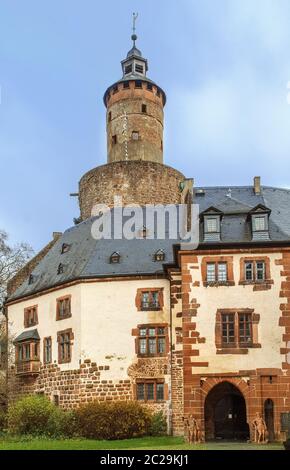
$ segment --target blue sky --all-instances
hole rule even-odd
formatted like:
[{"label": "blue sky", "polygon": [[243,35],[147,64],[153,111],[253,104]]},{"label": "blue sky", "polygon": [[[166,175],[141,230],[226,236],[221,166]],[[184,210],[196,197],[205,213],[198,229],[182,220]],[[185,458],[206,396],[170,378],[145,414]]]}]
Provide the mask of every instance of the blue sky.
[{"label": "blue sky", "polygon": [[0,227],[8,231],[13,241],[27,241],[37,250],[49,241],[53,231],[62,231],[72,225],[72,219],[79,214],[76,199],[69,197],[69,193],[77,191],[79,178],[88,170],[106,161],[105,114],[102,98],[105,88],[121,77],[120,63],[130,47],[131,17],[133,11],[139,11],[137,27],[138,45],[149,62],[149,76],[167,92],[165,143],[165,162],[183,171],[187,177],[194,177],[197,185],[249,185],[254,175],[261,175],[263,183],[270,186],[290,187],[290,105],[287,101],[287,84],[290,80],[290,0],[133,0],[111,1],[81,0],[2,0],[0,4],[0,76],[1,94],[0,117]]}]

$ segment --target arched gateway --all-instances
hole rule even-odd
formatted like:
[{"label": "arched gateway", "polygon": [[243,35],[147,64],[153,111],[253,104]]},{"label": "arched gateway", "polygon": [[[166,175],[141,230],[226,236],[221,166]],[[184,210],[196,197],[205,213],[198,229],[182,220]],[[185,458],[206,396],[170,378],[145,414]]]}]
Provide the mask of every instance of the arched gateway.
[{"label": "arched gateway", "polygon": [[246,403],[244,397],[238,388],[231,383],[227,382],[223,382],[213,387],[208,394],[205,401],[204,414],[205,412],[205,437],[207,440],[212,439],[245,440],[249,438],[249,427],[247,423]]}]

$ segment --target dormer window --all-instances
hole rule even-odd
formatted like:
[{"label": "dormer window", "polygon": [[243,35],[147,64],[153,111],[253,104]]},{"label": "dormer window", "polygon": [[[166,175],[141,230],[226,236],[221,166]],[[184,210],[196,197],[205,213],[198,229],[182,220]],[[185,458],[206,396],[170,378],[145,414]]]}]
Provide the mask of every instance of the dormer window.
[{"label": "dormer window", "polygon": [[57,274],[59,275],[64,273],[64,265],[61,263],[60,263],[57,270]]},{"label": "dormer window", "polygon": [[64,243],[63,242],[61,250],[61,254],[67,253],[69,251],[70,247],[70,246],[71,245]]},{"label": "dormer window", "polygon": [[271,212],[268,208],[262,205],[259,205],[250,211],[251,222],[252,226],[252,236],[253,240],[270,240],[269,233],[269,216]]},{"label": "dormer window", "polygon": [[159,250],[155,253],[154,258],[156,262],[161,262],[165,260],[165,255],[164,251],[160,249],[161,250]]},{"label": "dormer window", "polygon": [[266,218],[265,216],[258,216],[254,217],[254,230],[257,231],[263,231],[267,229]]},{"label": "dormer window", "polygon": [[205,211],[201,214],[203,220],[204,234],[204,241],[209,242],[220,241],[221,237],[221,220],[223,213],[218,209],[214,207],[210,207]]},{"label": "dormer window", "polygon": [[120,254],[117,252],[115,252],[111,254],[110,259],[110,263],[112,264],[116,264],[120,263]]},{"label": "dormer window", "polygon": [[206,232],[209,233],[215,233],[219,232],[219,222],[217,217],[210,217],[206,218]]}]

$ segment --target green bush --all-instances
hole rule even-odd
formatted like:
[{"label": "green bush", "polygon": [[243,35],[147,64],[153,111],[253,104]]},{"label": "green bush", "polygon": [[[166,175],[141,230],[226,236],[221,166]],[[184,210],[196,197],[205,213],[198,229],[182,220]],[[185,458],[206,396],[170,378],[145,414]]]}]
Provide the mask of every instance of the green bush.
[{"label": "green bush", "polygon": [[32,395],[25,397],[10,405],[8,411],[8,430],[11,434],[54,437],[71,437],[75,432],[75,425],[74,414],[68,411],[64,411],[55,406],[47,397],[38,395]]},{"label": "green bush", "polygon": [[149,428],[149,435],[154,436],[162,436],[167,434],[167,424],[166,419],[162,411],[156,413],[151,416],[151,420]]},{"label": "green bush", "polygon": [[101,402],[91,402],[80,407],[76,412],[76,421],[77,427],[82,437],[89,438],[110,440],[117,439],[122,439],[142,436],[147,434],[151,421],[151,416],[149,411],[136,402],[131,401],[125,402],[120,401],[115,403]]}]

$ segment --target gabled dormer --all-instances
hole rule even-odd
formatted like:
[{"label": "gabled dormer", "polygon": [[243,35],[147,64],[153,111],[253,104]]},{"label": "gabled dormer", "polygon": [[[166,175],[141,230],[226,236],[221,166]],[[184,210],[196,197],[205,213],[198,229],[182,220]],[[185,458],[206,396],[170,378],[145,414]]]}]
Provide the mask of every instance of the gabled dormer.
[{"label": "gabled dormer", "polygon": [[203,236],[205,242],[213,242],[221,240],[221,222],[223,214],[220,210],[212,206],[200,214],[203,224],[203,230],[204,238]]},{"label": "gabled dormer", "polygon": [[266,240],[270,240],[269,229],[269,217],[271,213],[271,210],[262,204],[260,204],[255,207],[249,212],[249,217],[251,222],[252,232],[252,241]]}]

